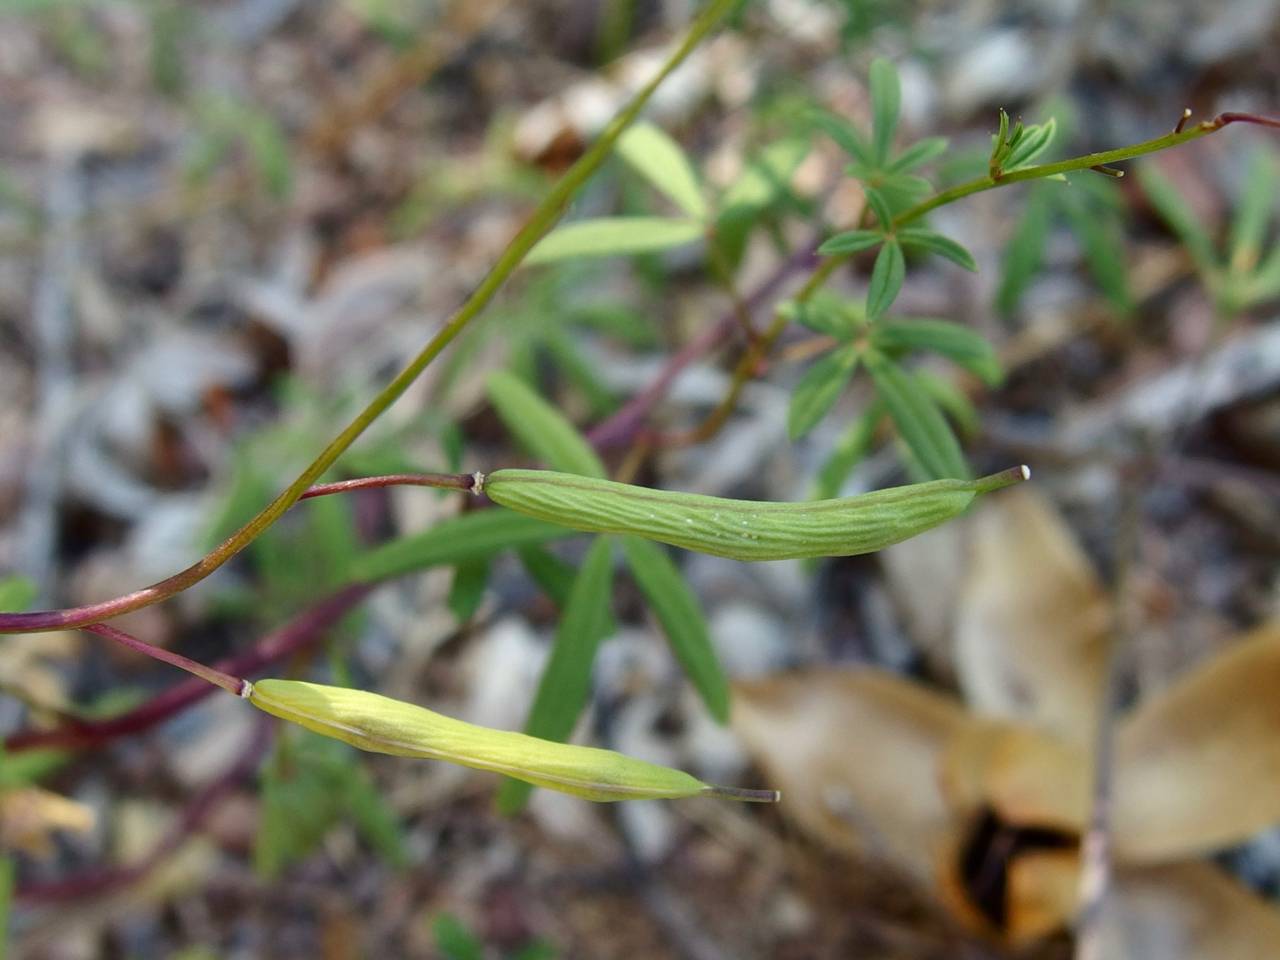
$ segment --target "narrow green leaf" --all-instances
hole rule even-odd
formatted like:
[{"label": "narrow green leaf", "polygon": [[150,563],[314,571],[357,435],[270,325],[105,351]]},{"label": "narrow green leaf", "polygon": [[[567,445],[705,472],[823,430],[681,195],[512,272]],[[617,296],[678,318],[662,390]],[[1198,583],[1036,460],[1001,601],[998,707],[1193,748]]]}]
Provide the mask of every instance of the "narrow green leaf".
[{"label": "narrow green leaf", "polygon": [[831,138],[836,144],[854,159],[866,167],[874,167],[875,163],[871,147],[859,131],[846,121],[825,110],[814,110],[809,115],[812,122]]},{"label": "narrow green leaf", "polygon": [[1011,314],[1040,267],[1050,225],[1050,212],[1048,198],[1042,189],[1033,187],[1021,217],[1004,252],[1001,282],[996,295],[996,304],[1002,316]]},{"label": "narrow green leaf", "polygon": [[864,187],[864,193],[865,199],[885,231],[890,230],[893,224],[893,216],[892,209],[882,193],[872,187]]},{"label": "narrow green leaf", "polygon": [[569,563],[539,544],[529,544],[518,547],[516,551],[524,568],[531,578],[561,611],[566,603],[576,575],[574,567]]},{"label": "narrow green leaf", "polygon": [[458,564],[454,572],[454,576],[447,599],[447,606],[460,622],[470,620],[478,609],[488,582],[491,566],[491,557],[483,557]]},{"label": "narrow green leaf", "polygon": [[898,231],[898,236],[902,244],[911,247],[917,247],[942,256],[962,267],[973,272],[977,272],[977,264],[967,249],[957,242],[937,232],[922,228],[913,228],[909,227]]},{"label": "narrow green leaf", "polygon": [[874,324],[890,307],[900,291],[905,277],[905,263],[901,245],[894,239],[884,243],[876,257],[869,283],[866,310],[868,321]]},{"label": "narrow green leaf", "polygon": [[803,302],[787,301],[779,306],[779,313],[789,321],[796,322],[817,333],[841,339],[850,339],[864,323],[861,307],[824,290],[818,292]]},{"label": "narrow green leaf", "polygon": [[808,433],[830,410],[848,383],[856,366],[859,348],[852,343],[829,352],[813,364],[796,386],[791,396],[788,414],[788,431],[791,438],[796,439]]},{"label": "narrow green leaf", "polygon": [[729,715],[729,685],[711,643],[709,631],[700,604],[680,572],[663,549],[654,543],[636,536],[625,536],[621,541],[626,559],[638,585],[664,629],[674,654],[713,717],[720,723],[726,723]]},{"label": "narrow green leaf", "polygon": [[1268,222],[1276,207],[1277,165],[1275,158],[1270,152],[1257,148],[1250,154],[1245,184],[1237,203],[1232,223],[1229,243],[1230,267],[1235,276],[1244,276],[1254,269],[1259,260]]},{"label": "narrow green leaf", "polygon": [[453,565],[490,556],[502,550],[532,543],[540,543],[574,534],[572,530],[502,509],[485,509],[449,518],[420,533],[402,537],[357,555],[350,562],[349,573],[351,578],[361,582],[370,582],[432,567]]},{"label": "narrow green leaf", "polygon": [[873,146],[875,162],[881,167],[888,162],[890,146],[898,124],[901,96],[898,74],[891,61],[878,57],[870,66],[870,91],[873,115]]},{"label": "narrow green leaf", "polygon": [[487,384],[489,398],[502,421],[527,450],[551,468],[565,472],[601,478],[605,476],[604,466],[589,444],[565,417],[520,379],[500,370],[490,377]]},{"label": "narrow green leaf", "polygon": [[1204,276],[1214,276],[1219,268],[1212,240],[1200,223],[1195,213],[1187,204],[1170,181],[1151,163],[1144,163],[1138,167],[1138,178],[1143,190],[1152,204],[1185,246]]},{"label": "narrow green leaf", "polygon": [[1058,202],[1079,244],[1091,274],[1103,293],[1117,310],[1128,314],[1133,308],[1133,301],[1129,290],[1126,258],[1122,232],[1114,214],[1074,197],[1063,197]]},{"label": "narrow green leaf", "polygon": [[650,123],[637,123],[624,132],[614,148],[622,158],[691,217],[698,220],[705,220],[708,211],[698,180],[686,155],[677,143],[664,131]]},{"label": "narrow green leaf", "polygon": [[[524,730],[529,735],[561,742],[567,740],[588,700],[592,667],[600,643],[610,622],[613,575],[612,541],[607,537],[597,537],[588,552],[570,590],[556,634],[551,655],[543,672]],[[523,807],[532,789],[531,784],[505,777],[498,793],[498,808],[505,813],[514,813]]]},{"label": "narrow green leaf", "polygon": [[986,339],[968,327],[949,321],[937,319],[908,319],[882,322],[872,330],[872,343],[883,352],[895,355],[917,350],[929,350],[947,357],[972,372],[989,385],[997,385],[1003,380],[1003,372],[995,351]]},{"label": "narrow green leaf", "polygon": [[980,418],[976,408],[967,396],[951,381],[924,370],[917,370],[912,374],[921,387],[927,392],[962,433],[969,436],[976,435],[980,428]]},{"label": "narrow green leaf", "polygon": [[836,498],[852,470],[868,453],[874,440],[876,430],[885,413],[883,405],[877,402],[861,416],[854,420],[837,441],[819,471],[809,498],[815,500]]},{"label": "narrow green leaf", "polygon": [[891,173],[906,173],[926,164],[944,153],[948,147],[949,141],[944,137],[929,137],[920,140],[905,149],[889,164],[887,171]]},{"label": "narrow green leaf", "polygon": [[874,381],[878,397],[885,405],[903,440],[927,475],[936,479],[950,478],[969,479],[970,473],[958,442],[935,402],[911,375],[878,351],[870,350],[865,355],[865,361]]},{"label": "narrow green leaf", "polygon": [[818,249],[818,253],[824,255],[850,254],[867,250],[884,241],[885,237],[881,231],[859,229],[836,234],[823,243]]},{"label": "narrow green leaf", "polygon": [[773,143],[764,148],[757,157],[750,161],[741,175],[726,188],[720,205],[725,214],[749,210],[759,211],[771,206],[789,193],[791,178],[809,151],[809,143],[797,138],[787,138]]},{"label": "narrow green leaf", "polygon": [[992,136],[992,148],[988,162],[988,169],[992,176],[1002,169],[1002,163],[1009,153],[1008,135],[1009,131],[1009,116],[1002,107],[999,111],[999,125],[997,133]]},{"label": "narrow green leaf", "polygon": [[1029,165],[1051,146],[1056,133],[1056,119],[1052,117],[1042,124],[1025,127],[1017,141],[1003,162],[1003,171],[1008,172]]},{"label": "narrow green leaf", "polygon": [[572,222],[553,230],[537,243],[525,259],[526,264],[545,264],[573,258],[624,256],[656,252],[695,242],[704,236],[704,225],[695,220],[653,217],[611,217]]}]

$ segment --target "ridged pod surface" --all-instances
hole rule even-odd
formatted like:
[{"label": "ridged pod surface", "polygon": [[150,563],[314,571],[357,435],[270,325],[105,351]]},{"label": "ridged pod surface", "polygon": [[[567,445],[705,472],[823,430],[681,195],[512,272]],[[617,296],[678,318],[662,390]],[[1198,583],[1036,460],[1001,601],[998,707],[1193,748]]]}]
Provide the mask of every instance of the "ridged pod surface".
[{"label": "ridged pod surface", "polygon": [[744,561],[753,561],[851,555],[876,551],[921,533],[961,514],[977,495],[1017,483],[1030,475],[1024,466],[977,480],[940,480],[897,487],[851,497],[804,502],[747,501],[664,491],[558,472],[520,469],[499,469],[483,479],[483,490],[493,501],[520,513],[582,531],[635,535],[691,550]]},{"label": "ridged pod surface", "polygon": [[669,799],[705,795],[748,800],[777,800],[773,791],[744,791],[707,785],[684,772],[642,761],[608,750],[547,741],[515,732],[489,729],[442,715],[425,708],[365,691],[290,680],[268,679],[245,685],[244,697],[263,711],[364,750],[405,757],[436,759],[498,773],[597,802],[631,799]]}]

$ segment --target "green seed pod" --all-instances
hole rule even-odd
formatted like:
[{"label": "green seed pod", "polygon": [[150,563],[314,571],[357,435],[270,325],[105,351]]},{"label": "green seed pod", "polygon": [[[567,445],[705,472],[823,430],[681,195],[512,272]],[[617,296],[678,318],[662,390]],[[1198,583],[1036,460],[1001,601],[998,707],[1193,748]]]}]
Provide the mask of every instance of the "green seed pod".
[{"label": "green seed pod", "polygon": [[892,488],[852,497],[804,502],[744,501],[650,489],[610,481],[548,471],[503,468],[483,478],[483,490],[493,501],[523,514],[582,531],[634,535],[704,553],[746,561],[853,555],[875,551],[924,532],[962,513],[978,494],[993,491],[1030,478],[1025,466],[976,480],[940,480]]},{"label": "green seed pod", "polygon": [[547,741],[515,732],[494,730],[457,720],[418,706],[364,691],[282,679],[267,679],[251,684],[246,681],[241,695],[263,711],[364,750],[398,756],[437,759],[503,774],[540,786],[597,801],[636,799],[670,799],[703,795],[752,801],[776,802],[780,796],[774,791],[746,790],[705,784],[684,772],[642,761],[608,750]]}]

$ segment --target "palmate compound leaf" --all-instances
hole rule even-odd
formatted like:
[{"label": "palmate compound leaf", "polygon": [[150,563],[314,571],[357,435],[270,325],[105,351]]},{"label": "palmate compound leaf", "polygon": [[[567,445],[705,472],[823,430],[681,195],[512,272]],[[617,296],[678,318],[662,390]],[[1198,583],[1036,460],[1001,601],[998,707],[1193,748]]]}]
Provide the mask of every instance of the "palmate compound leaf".
[{"label": "palmate compound leaf", "polygon": [[665,550],[651,541],[629,535],[620,538],[625,558],[638,585],[664,629],[673,652],[713,717],[722,724],[727,722],[729,714],[729,684],[713,648],[708,627],[699,601]]},{"label": "palmate compound leaf", "polygon": [[854,344],[847,344],[829,352],[812,365],[799,382],[792,393],[788,413],[788,432],[793,440],[808,433],[831,409],[847,385],[856,367],[860,349]]},{"label": "palmate compound leaf", "polygon": [[[592,666],[600,643],[612,625],[610,610],[613,578],[612,538],[601,536],[593,542],[571,587],[562,612],[550,658],[542,674],[525,728],[527,735],[562,742],[568,738],[588,700]],[[498,807],[505,813],[514,813],[523,807],[533,788],[527,782],[506,778],[498,792]]]},{"label": "palmate compound leaf", "polygon": [[958,441],[936,403],[924,388],[906,371],[878,350],[870,349],[863,356],[875,385],[877,396],[883,403],[903,440],[924,473],[931,478],[968,478],[970,473]]},{"label": "palmate compound leaf", "polygon": [[625,161],[691,217],[700,221],[706,218],[708,211],[697,177],[689,160],[678,144],[662,130],[650,123],[638,123],[629,128],[618,140],[615,150]]},{"label": "palmate compound leaf", "polygon": [[1003,380],[1003,371],[994,349],[985,338],[963,325],[941,319],[905,319],[881,322],[872,330],[872,344],[892,356],[918,350],[929,350],[944,356],[967,369],[989,385],[996,386]]},{"label": "palmate compound leaf", "polygon": [[604,466],[589,444],[565,417],[523,381],[509,373],[499,371],[490,377],[487,385],[488,395],[502,421],[526,449],[554,469],[581,475],[601,478],[605,476]]},{"label": "palmate compound leaf", "polygon": [[523,262],[530,265],[546,264],[574,258],[595,258],[633,255],[658,252],[698,241],[704,236],[706,228],[699,220],[639,216],[635,217],[608,217],[572,222],[554,229],[535,245]]}]

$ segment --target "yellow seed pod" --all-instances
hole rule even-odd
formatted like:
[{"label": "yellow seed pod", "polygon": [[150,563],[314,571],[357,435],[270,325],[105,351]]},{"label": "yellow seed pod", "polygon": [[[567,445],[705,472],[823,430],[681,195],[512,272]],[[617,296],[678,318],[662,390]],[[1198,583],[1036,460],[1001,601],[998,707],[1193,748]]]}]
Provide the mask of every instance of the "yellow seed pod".
[{"label": "yellow seed pod", "polygon": [[251,684],[246,681],[241,695],[263,711],[364,750],[399,756],[443,760],[512,777],[532,784],[596,801],[714,796],[751,801],[775,802],[781,797],[776,791],[748,790],[708,785],[681,771],[638,760],[613,751],[544,740],[516,732],[495,730],[457,720],[415,705],[365,691],[291,680],[267,679]]}]

